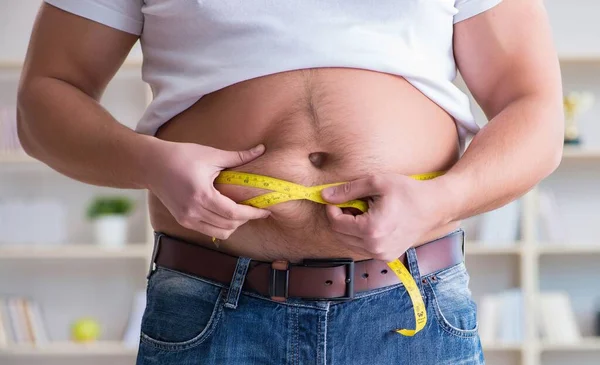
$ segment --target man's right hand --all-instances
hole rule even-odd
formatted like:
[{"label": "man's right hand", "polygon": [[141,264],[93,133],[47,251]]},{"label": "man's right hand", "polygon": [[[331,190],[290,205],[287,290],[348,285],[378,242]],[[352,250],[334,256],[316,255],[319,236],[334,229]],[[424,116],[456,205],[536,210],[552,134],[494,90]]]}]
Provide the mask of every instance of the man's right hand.
[{"label": "man's right hand", "polygon": [[264,218],[270,216],[270,211],[240,204],[221,194],[214,186],[214,181],[223,169],[239,166],[247,163],[262,155],[265,150],[264,145],[259,145],[252,149],[244,151],[227,151],[197,144],[160,141],[155,145],[151,154],[147,160],[147,182],[149,190],[154,193],[170,212],[180,225],[186,228],[220,239],[227,239],[236,229],[250,220]]}]

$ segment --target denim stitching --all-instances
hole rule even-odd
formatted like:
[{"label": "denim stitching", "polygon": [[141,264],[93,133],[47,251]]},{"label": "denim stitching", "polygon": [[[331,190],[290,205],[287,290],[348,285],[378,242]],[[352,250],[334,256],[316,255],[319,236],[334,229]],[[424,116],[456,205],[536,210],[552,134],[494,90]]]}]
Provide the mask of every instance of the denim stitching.
[{"label": "denim stitching", "polygon": [[320,343],[321,331],[321,317],[320,319],[317,313],[317,337],[316,352],[316,356],[317,362],[318,364],[320,359],[321,353]]},{"label": "denim stitching", "polygon": [[224,292],[222,290],[218,298],[210,318],[204,329],[195,337],[189,340],[181,342],[167,342],[154,339],[142,332],[141,335],[141,341],[160,350],[169,351],[180,351],[189,349],[198,346],[211,336],[216,329],[217,325],[222,317],[223,309]]},{"label": "denim stitching", "polygon": [[242,291],[242,294],[257,299],[262,300],[276,304],[290,307],[295,308],[295,307],[313,309],[320,310],[324,310],[324,308],[316,306],[313,306],[309,304],[292,303],[286,302],[281,302],[273,300],[269,298],[256,293],[246,291]]},{"label": "denim stitching", "polygon": [[250,259],[246,258],[239,258],[236,267],[233,278],[232,283],[229,288],[227,298],[225,303],[225,307],[232,309],[236,309],[239,298],[241,292],[241,288],[243,285],[250,261]]},{"label": "denim stitching", "polygon": [[421,281],[422,279],[418,265],[418,259],[415,248],[410,248],[406,253],[409,266],[410,273],[414,280],[419,290],[422,297],[425,297],[424,287]]},{"label": "denim stitching", "polygon": [[329,304],[326,308],[325,316],[324,321],[325,324],[323,336],[323,364],[327,364],[327,336],[329,320],[329,311],[330,307]]},{"label": "denim stitching", "polygon": [[194,280],[200,281],[207,284],[218,287],[223,288],[228,288],[228,285],[223,284],[218,282],[215,282],[211,280],[196,276],[172,269],[164,267],[158,267],[157,270],[162,270],[181,275],[185,276]]},{"label": "denim stitching", "polygon": [[459,263],[451,266],[431,273],[426,276],[428,278],[432,276],[436,276],[439,282],[440,281],[452,280],[457,276],[465,273],[466,269],[463,262]]},{"label": "denim stitching", "polygon": [[300,365],[299,358],[299,308],[295,307],[293,310],[295,320],[294,321],[294,331],[293,335],[294,341],[294,347],[293,345],[296,360],[295,363],[296,365]]},{"label": "denim stitching", "polygon": [[428,280],[427,285],[432,295],[432,304],[437,322],[439,327],[450,334],[458,337],[467,338],[472,338],[477,336],[478,332],[479,324],[476,320],[475,328],[468,330],[463,330],[455,327],[448,322],[439,308],[439,304],[434,290],[432,285]]}]

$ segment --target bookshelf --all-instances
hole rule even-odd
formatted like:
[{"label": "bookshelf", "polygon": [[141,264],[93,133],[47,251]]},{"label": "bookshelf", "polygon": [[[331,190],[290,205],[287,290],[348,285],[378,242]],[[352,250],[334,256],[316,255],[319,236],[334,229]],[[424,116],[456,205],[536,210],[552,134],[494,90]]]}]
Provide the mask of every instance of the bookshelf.
[{"label": "bookshelf", "polygon": [[468,256],[478,256],[501,255],[521,255],[523,250],[522,244],[518,242],[512,244],[508,244],[500,245],[499,247],[489,246],[482,242],[467,241],[465,244],[465,254]]},{"label": "bookshelf", "polygon": [[[0,239],[0,299],[15,298],[33,299],[40,306],[46,330],[51,341],[45,344],[10,344],[0,348],[0,365],[71,365],[84,363],[94,365],[129,365],[135,363],[137,348],[126,347],[123,340],[136,294],[145,291],[147,271],[152,250],[152,232],[148,216],[145,192],[113,189],[80,184],[60,175],[42,163],[22,153],[11,153],[0,151],[0,201],[6,198],[29,200],[52,197],[64,204],[68,226],[65,240],[53,243],[21,244]],[[0,0],[0,24],[24,30],[4,33],[12,35],[6,39],[0,34],[0,107],[15,106],[16,94],[27,39],[39,2],[15,2]],[[150,100],[150,88],[140,79],[142,63],[137,45],[107,88],[102,103],[119,121],[132,129]],[[103,248],[93,243],[93,227],[85,218],[85,207],[98,194],[114,194],[125,195],[135,201],[136,210],[129,220],[129,242],[121,248]],[[81,345],[70,341],[70,327],[75,320],[86,317],[94,318],[101,326],[99,341]],[[19,19],[18,25],[12,19]],[[18,43],[19,34],[23,35]]]},{"label": "bookshelf", "polygon": [[541,351],[547,352],[558,351],[600,351],[600,339],[596,338],[584,338],[579,342],[567,344],[563,343],[555,343],[546,341],[541,343]]},{"label": "bookshelf", "polygon": [[33,164],[42,164],[40,161],[36,160],[25,154],[19,153],[0,153],[0,163],[5,164],[22,164],[26,163]]},{"label": "bookshelf", "polygon": [[85,344],[78,344],[70,342],[59,342],[41,346],[21,345],[10,346],[10,348],[0,349],[0,356],[19,358],[30,358],[35,357],[40,358],[57,357],[55,358],[74,357],[115,357],[119,356],[128,357],[134,357],[137,353],[137,349],[125,347],[122,343],[115,341],[102,341],[100,342]]},{"label": "bookshelf", "polygon": [[[524,340],[520,342],[489,341],[483,343],[488,365],[587,365],[600,363],[600,339],[591,336],[591,316],[596,300],[600,299],[600,239],[595,237],[600,199],[597,188],[600,178],[600,126],[596,119],[600,112],[600,53],[595,35],[600,33],[596,0],[574,0],[569,5],[563,0],[546,0],[559,49],[565,89],[590,89],[597,95],[596,107],[581,124],[586,139],[584,147],[565,147],[562,166],[549,178],[522,198],[519,241],[496,245],[479,241],[471,228],[467,228],[466,258],[474,296],[480,305],[482,296],[517,287],[525,294],[524,310],[528,313],[536,313],[540,292],[566,288],[571,297],[576,298],[575,313],[585,338],[575,343],[554,343],[539,337],[536,316],[527,316],[524,323]],[[91,244],[91,232],[84,221],[76,217],[85,202],[96,193],[110,191],[103,188],[78,186],[60,177],[43,164],[23,154],[0,154],[0,182],[0,198],[14,195],[29,197],[38,193],[33,187],[43,185],[43,195],[56,194],[66,201],[77,228],[69,232],[69,240],[63,244],[28,246],[0,242],[0,296],[17,294],[35,297],[52,318],[48,323],[50,337],[56,341],[44,346],[14,345],[0,349],[0,365],[134,364],[136,350],[124,346],[120,341],[134,292],[144,289],[146,271],[152,247],[152,233],[143,199],[139,194],[125,192],[138,200],[140,208],[133,219],[131,243],[119,250],[106,250]],[[16,2],[0,0],[0,23],[14,27],[10,39],[0,39],[0,61],[0,106],[16,102],[16,87],[28,34],[38,4],[34,2]],[[149,90],[139,79],[141,60],[135,50],[109,86],[103,103],[115,117],[132,127],[149,101]],[[563,242],[551,243],[539,235],[539,192],[543,187],[557,190],[560,206],[568,216],[563,223],[575,233]],[[68,325],[73,319],[89,314],[100,319],[105,327],[100,342],[84,345],[68,342]],[[9,21],[2,9],[16,7],[18,24]],[[114,295],[120,299],[115,302],[96,297],[97,293]],[[82,295],[69,298],[74,289]],[[479,110],[479,121],[485,120]],[[574,32],[584,32],[573,38]],[[58,292],[65,298],[55,298]]]},{"label": "bookshelf", "polygon": [[2,260],[17,259],[37,260],[50,259],[74,259],[78,260],[83,259],[145,259],[149,253],[149,246],[145,243],[129,243],[121,248],[110,249],[99,247],[94,244],[35,245],[0,245],[0,263]]}]

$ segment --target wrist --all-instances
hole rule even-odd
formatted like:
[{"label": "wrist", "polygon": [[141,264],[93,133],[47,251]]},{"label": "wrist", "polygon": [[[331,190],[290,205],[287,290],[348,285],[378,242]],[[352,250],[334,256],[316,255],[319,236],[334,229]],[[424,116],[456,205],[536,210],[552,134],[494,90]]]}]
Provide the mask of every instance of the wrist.
[{"label": "wrist", "polygon": [[157,163],[159,160],[161,145],[168,143],[153,136],[145,135],[140,134],[137,140],[135,151],[136,151],[135,160],[133,164],[135,167],[134,178],[137,185],[143,189],[150,190],[152,172],[157,168]]},{"label": "wrist", "polygon": [[468,190],[463,179],[458,175],[452,173],[448,173],[430,181],[433,190],[436,197],[436,213],[441,224],[443,225],[458,221],[462,219],[462,213],[466,204],[468,194]]}]

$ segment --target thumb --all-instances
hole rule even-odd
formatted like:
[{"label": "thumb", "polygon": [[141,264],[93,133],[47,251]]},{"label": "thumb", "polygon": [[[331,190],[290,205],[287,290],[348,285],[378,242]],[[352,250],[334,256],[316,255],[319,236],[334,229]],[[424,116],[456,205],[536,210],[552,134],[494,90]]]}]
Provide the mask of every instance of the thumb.
[{"label": "thumb", "polygon": [[265,150],[265,147],[262,143],[250,149],[242,151],[222,151],[219,158],[217,159],[216,164],[220,167],[225,168],[229,168],[239,166],[247,163],[255,159],[263,154]]},{"label": "thumb", "polygon": [[337,204],[347,202],[351,200],[359,199],[367,197],[380,195],[384,192],[383,183],[378,182],[382,179],[378,179],[371,177],[367,177],[336,185],[322,190],[321,195],[324,200],[330,203]]}]

